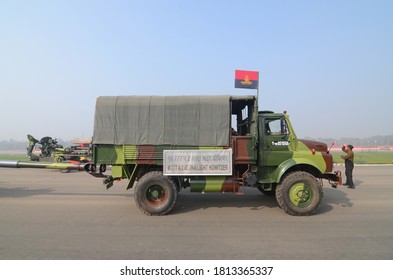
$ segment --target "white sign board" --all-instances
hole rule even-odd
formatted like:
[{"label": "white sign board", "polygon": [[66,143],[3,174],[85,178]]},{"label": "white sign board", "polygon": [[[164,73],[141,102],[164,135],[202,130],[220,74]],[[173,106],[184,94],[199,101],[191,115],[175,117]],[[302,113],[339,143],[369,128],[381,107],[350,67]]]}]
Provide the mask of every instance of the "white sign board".
[{"label": "white sign board", "polygon": [[163,163],[164,175],[232,175],[232,149],[226,149],[222,150],[163,150]]}]

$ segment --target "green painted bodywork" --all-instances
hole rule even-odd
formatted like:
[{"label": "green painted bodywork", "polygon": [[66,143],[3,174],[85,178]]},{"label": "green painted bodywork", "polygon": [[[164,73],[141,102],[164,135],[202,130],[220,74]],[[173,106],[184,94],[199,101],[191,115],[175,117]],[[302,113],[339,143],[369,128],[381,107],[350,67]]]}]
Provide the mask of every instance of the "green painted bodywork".
[{"label": "green painted bodywork", "polygon": [[270,177],[271,181],[278,183],[287,170],[293,167],[303,165],[307,166],[311,166],[318,170],[320,173],[324,173],[326,170],[326,163],[321,153],[317,153],[313,154],[309,148],[300,141],[298,141],[297,148],[296,150],[289,149],[291,157],[292,158],[288,158],[282,157],[283,162],[273,169],[274,171]]},{"label": "green painted bodywork", "polygon": [[220,192],[222,191],[222,187],[224,183],[225,179],[225,177],[221,176],[208,176],[210,177],[205,176],[201,176],[201,177],[192,178],[190,186],[191,192]]}]

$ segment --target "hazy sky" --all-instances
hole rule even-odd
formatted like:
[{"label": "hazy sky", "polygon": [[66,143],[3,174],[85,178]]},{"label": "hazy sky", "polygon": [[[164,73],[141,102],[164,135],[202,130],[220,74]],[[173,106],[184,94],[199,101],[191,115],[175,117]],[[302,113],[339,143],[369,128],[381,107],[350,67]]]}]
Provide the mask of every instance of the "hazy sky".
[{"label": "hazy sky", "polygon": [[192,0],[94,1],[34,1],[0,0],[0,140],[25,140],[27,133],[39,138],[47,135],[68,140],[77,137],[92,137],[94,110],[96,97],[104,95],[180,95],[219,94],[242,95],[256,94],[256,90],[234,89],[234,73],[236,69],[260,71],[260,110],[288,111],[298,137],[362,137],[393,134],[393,10],[393,1],[236,1]]}]

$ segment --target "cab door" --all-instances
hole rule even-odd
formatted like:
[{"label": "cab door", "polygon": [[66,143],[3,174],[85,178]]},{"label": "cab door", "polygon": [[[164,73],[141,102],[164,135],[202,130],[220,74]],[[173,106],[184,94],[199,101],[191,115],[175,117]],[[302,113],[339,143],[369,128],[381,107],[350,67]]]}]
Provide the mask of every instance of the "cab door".
[{"label": "cab door", "polygon": [[290,148],[291,145],[290,140],[290,134],[285,117],[281,115],[282,116],[274,116],[268,117],[260,116],[259,123],[259,143],[263,145],[259,150],[258,162],[260,175],[266,179],[270,177],[277,167],[286,160],[292,158],[293,153]]}]

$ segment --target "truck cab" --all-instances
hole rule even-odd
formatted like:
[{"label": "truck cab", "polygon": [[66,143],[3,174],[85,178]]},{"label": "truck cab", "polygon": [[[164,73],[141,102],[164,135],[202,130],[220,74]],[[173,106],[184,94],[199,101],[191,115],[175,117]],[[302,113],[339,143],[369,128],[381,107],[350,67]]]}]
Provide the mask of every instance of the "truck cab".
[{"label": "truck cab", "polygon": [[327,179],[333,186],[337,186],[337,174],[333,172],[333,159],[325,143],[309,140],[298,139],[287,112],[280,113],[276,113],[272,111],[259,111],[256,115],[255,100],[250,99],[246,102],[235,99],[231,102],[237,105],[232,105],[232,114],[236,116],[236,124],[238,128],[237,132],[232,134],[232,147],[234,155],[234,163],[238,165],[246,164],[249,169],[253,171],[257,179],[255,183],[260,190],[266,193],[275,190],[275,186],[279,183],[283,175],[294,170],[303,171],[307,172],[320,179]]}]

